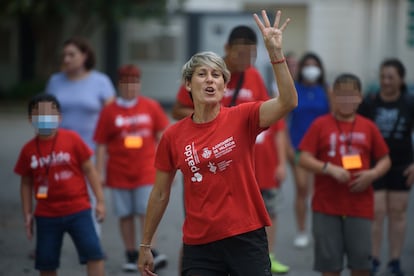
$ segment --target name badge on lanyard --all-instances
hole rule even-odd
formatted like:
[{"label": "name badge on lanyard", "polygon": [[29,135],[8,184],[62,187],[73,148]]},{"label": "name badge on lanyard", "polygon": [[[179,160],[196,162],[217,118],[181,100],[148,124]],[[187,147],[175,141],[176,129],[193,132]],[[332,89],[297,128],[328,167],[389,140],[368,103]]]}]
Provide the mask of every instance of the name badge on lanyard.
[{"label": "name badge on lanyard", "polygon": [[361,156],[358,154],[349,154],[342,156],[342,164],[343,168],[348,169],[357,169],[362,168],[362,163]]},{"label": "name badge on lanyard", "polygon": [[38,188],[37,193],[36,195],[37,199],[46,199],[48,196],[48,180],[46,179],[44,179],[41,184]]},{"label": "name badge on lanyard", "polygon": [[135,149],[141,148],[143,144],[143,140],[141,136],[135,136],[129,135],[124,138],[124,145],[126,148]]}]

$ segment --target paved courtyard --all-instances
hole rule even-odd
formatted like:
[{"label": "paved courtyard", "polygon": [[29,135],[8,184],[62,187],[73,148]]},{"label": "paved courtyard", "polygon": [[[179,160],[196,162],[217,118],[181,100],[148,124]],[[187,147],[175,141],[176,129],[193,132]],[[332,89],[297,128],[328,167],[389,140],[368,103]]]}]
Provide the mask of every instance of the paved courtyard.
[{"label": "paved courtyard", "polygon": [[[19,179],[12,171],[21,147],[33,134],[33,130],[28,122],[24,107],[18,108],[10,108],[0,105],[0,125],[1,133],[0,158],[0,276],[38,275],[33,266],[33,261],[28,258],[29,251],[34,247],[34,243],[26,239],[24,230],[19,191]],[[283,207],[279,216],[276,254],[278,259],[291,267],[290,276],[309,276],[320,275],[312,271],[312,265],[313,255],[311,246],[302,250],[295,249],[292,245],[292,241],[295,234],[293,211],[293,186],[291,174],[283,185]],[[159,276],[173,276],[178,275],[178,254],[181,242],[181,226],[183,219],[182,196],[182,188],[180,175],[178,173],[172,193],[169,206],[159,228],[158,239],[158,248],[169,257],[169,263],[167,267],[159,271]],[[107,255],[106,267],[106,275],[114,276],[123,275],[135,275],[130,273],[122,273],[121,268],[124,261],[124,255],[122,243],[119,235],[117,221],[112,214],[111,204],[109,194],[106,190],[107,210],[107,217],[103,224],[103,232],[102,241],[104,249]],[[408,276],[414,276],[414,196],[411,192],[411,197],[407,235],[402,258],[403,266]],[[64,276],[85,275],[85,268],[78,264],[76,252],[71,240],[67,238],[64,243],[61,258],[61,264],[58,274]],[[387,246],[384,243],[384,258]],[[347,272],[342,275],[349,275]]]}]

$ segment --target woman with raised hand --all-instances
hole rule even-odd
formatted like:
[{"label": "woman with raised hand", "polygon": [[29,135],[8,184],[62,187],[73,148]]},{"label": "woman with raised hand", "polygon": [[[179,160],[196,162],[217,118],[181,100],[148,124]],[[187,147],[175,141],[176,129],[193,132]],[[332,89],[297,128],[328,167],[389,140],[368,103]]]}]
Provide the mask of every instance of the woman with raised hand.
[{"label": "woman with raised hand", "polygon": [[261,20],[255,13],[254,18],[262,34],[268,52],[280,93],[278,97],[265,101],[245,103],[234,107],[223,107],[220,103],[230,76],[223,59],[215,53],[205,52],[195,54],[183,67],[182,76],[186,89],[191,93],[194,103],[194,113],[171,126],[166,130],[158,146],[155,163],[156,170],[156,180],[149,199],[142,242],[140,248],[138,266],[142,275],[153,275],[153,260],[150,243],[168,204],[173,179],[178,169],[183,172],[186,215],[183,228],[183,252],[182,275],[256,275],[271,276],[269,255],[265,228],[270,222],[255,176],[253,161],[255,140],[258,134],[283,117],[297,105],[297,94],[282,51],[282,34],[288,24],[289,19],[279,26],[281,11],[277,12],[273,26],[270,22],[264,9]]}]

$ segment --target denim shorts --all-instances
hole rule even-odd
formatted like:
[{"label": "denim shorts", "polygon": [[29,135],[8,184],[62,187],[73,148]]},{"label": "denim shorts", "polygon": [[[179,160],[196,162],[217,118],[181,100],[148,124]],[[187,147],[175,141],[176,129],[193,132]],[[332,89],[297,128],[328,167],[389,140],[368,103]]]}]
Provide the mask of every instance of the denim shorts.
[{"label": "denim shorts", "polygon": [[92,220],[91,210],[89,209],[69,215],[60,217],[35,217],[36,225],[36,248],[35,269],[42,271],[54,271],[59,267],[61,250],[65,233],[68,233],[73,241],[78,253],[80,263],[85,265],[88,261],[97,260],[103,260],[104,256],[102,248]]},{"label": "denim shorts", "polygon": [[153,186],[149,184],[132,189],[127,189],[111,188],[111,193],[114,211],[115,216],[120,217],[124,217],[132,215],[145,215],[148,202],[150,194],[152,190]]},{"label": "denim shorts", "polygon": [[184,244],[183,248],[182,271],[182,276],[214,276],[243,275],[266,276],[272,276],[270,269],[270,263],[266,233],[264,228],[259,229],[206,244],[198,245],[188,245]]}]

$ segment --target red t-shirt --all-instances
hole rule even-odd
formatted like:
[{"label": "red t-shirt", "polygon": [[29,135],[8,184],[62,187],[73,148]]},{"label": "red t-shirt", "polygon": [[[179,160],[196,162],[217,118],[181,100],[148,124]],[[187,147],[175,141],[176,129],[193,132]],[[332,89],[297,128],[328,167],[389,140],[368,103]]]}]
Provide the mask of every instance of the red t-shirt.
[{"label": "red t-shirt", "polygon": [[[355,153],[360,155],[362,162],[362,166],[361,170],[369,169],[371,164],[371,157],[375,161],[388,154],[388,148],[378,129],[373,122],[361,116],[357,115],[354,122],[341,122],[336,120],[332,114],[321,116],[314,121],[303,138],[299,146],[299,149],[310,153],[318,159],[327,162],[337,165],[342,165],[342,156],[351,153]],[[334,215],[340,215],[367,218],[373,218],[373,190],[372,186],[362,192],[355,193],[350,191],[349,185],[345,183],[339,183],[333,178],[327,175],[321,174],[315,174],[315,184],[312,206],[313,210],[319,212]],[[361,169],[353,169],[351,173],[356,172]]]},{"label": "red t-shirt", "polygon": [[140,95],[136,105],[128,108],[118,105],[116,100],[104,108],[101,112],[95,132],[94,139],[97,144],[106,144],[108,158],[106,172],[106,182],[109,187],[131,189],[144,185],[153,184],[155,179],[155,170],[154,165],[155,151],[157,140],[157,134],[165,129],[169,124],[169,120],[159,103],[154,100]]},{"label": "red t-shirt", "polygon": [[[244,71],[244,80],[241,88],[239,92],[236,100],[235,105],[255,101],[264,101],[270,98],[269,97],[266,87],[262,78],[258,70],[254,67],[250,67]],[[229,106],[232,100],[234,92],[241,75],[241,73],[232,73],[230,81],[227,85],[223,98],[221,102],[223,106]],[[193,107],[193,103],[189,95],[189,93],[184,86],[181,86],[177,94],[176,98],[178,102],[185,106]]]},{"label": "red t-shirt", "polygon": [[279,164],[276,142],[275,143],[276,138],[275,137],[278,132],[286,128],[284,120],[283,119],[278,121],[269,128],[258,135],[256,139],[255,150],[255,166],[256,178],[259,185],[260,189],[266,189],[279,188],[280,184],[276,177],[276,169]]},{"label": "red t-shirt", "polygon": [[92,157],[92,152],[76,132],[69,130],[59,129],[55,137],[47,140],[42,140],[35,137],[23,146],[14,169],[15,173],[21,176],[29,176],[32,180],[34,193],[36,194],[40,185],[44,183],[45,178],[47,177],[48,187],[47,198],[43,199],[37,199],[34,215],[48,217],[56,217],[69,215],[90,208],[89,200],[85,178],[82,168],[82,164]]},{"label": "red t-shirt", "polygon": [[256,137],[263,129],[259,127],[259,109],[261,102],[241,104],[231,108],[222,107],[218,117],[210,122],[202,124],[195,124],[189,116],[185,118],[168,128],[165,132],[159,144],[156,156],[155,167],[160,170],[169,172],[178,169],[182,171],[184,178],[184,198],[186,213],[183,229],[183,239],[185,244],[203,244],[252,231],[271,224],[255,177],[253,161],[253,148]]}]

